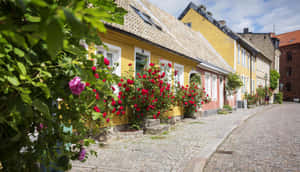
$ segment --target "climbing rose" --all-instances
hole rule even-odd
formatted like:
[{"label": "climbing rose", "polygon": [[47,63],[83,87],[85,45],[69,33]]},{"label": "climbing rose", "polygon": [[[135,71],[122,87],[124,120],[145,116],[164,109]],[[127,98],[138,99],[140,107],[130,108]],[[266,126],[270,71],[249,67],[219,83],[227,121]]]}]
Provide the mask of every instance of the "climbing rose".
[{"label": "climbing rose", "polygon": [[82,80],[78,77],[76,77],[72,79],[69,83],[69,87],[72,93],[76,95],[80,95],[83,90],[84,90],[85,86],[85,84],[80,81]]},{"label": "climbing rose", "polygon": [[156,119],[157,118],[155,114],[153,115],[153,119]]},{"label": "climbing rose", "polygon": [[106,120],[107,124],[110,120],[110,118],[107,118]]},{"label": "climbing rose", "polygon": [[107,113],[105,111],[103,114],[104,119],[107,115]]},{"label": "climbing rose", "polygon": [[87,87],[90,86],[90,83],[86,82],[86,84],[85,84]]},{"label": "climbing rose", "polygon": [[169,62],[168,65],[171,69],[172,65],[171,62],[170,64]]},{"label": "climbing rose", "polygon": [[132,66],[131,62],[130,64],[129,62],[128,66]]},{"label": "climbing rose", "polygon": [[84,148],[80,148],[79,157],[78,155],[78,160],[83,161],[85,157],[86,151]]},{"label": "climbing rose", "polygon": [[97,73],[94,74],[94,75],[97,80],[99,78],[99,74]]},{"label": "climbing rose", "polygon": [[108,66],[110,63],[108,59],[106,58],[104,58],[104,64]]},{"label": "climbing rose", "polygon": [[93,108],[96,112],[100,112],[100,110],[97,106],[93,106],[95,107]]},{"label": "climbing rose", "polygon": [[92,69],[95,73],[96,70],[96,66],[93,66]]},{"label": "climbing rose", "polygon": [[153,63],[148,64],[151,66],[152,66],[156,65]]},{"label": "climbing rose", "polygon": [[127,84],[129,84],[129,85],[134,83],[134,81],[129,79],[127,80]]}]

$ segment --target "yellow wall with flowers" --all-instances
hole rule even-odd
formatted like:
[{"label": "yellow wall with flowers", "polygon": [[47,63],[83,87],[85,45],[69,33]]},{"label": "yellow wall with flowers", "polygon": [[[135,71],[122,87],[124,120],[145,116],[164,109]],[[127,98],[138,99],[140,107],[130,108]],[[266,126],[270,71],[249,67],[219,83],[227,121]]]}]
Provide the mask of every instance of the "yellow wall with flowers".
[{"label": "yellow wall with flowers", "polygon": [[[152,63],[159,64],[161,58],[162,59],[167,60],[172,62],[172,73],[174,73],[174,63],[184,65],[184,83],[186,86],[189,82],[190,71],[195,70],[197,65],[196,62],[186,58],[170,52],[146,42],[146,41],[139,40],[131,36],[120,33],[112,30],[108,30],[105,34],[100,32],[99,36],[104,43],[110,44],[121,48],[121,76],[127,76],[130,69],[130,67],[132,71],[134,67],[135,47],[137,47],[150,52],[150,60]],[[118,116],[114,115],[109,125],[120,125],[128,123],[128,119],[126,115],[122,116],[122,115]],[[163,115],[166,116],[178,116],[183,115],[182,108],[178,107],[175,107],[169,112]],[[127,65],[132,63],[132,66]],[[94,51],[93,49],[89,51]],[[173,81],[173,75],[172,78]]]}]

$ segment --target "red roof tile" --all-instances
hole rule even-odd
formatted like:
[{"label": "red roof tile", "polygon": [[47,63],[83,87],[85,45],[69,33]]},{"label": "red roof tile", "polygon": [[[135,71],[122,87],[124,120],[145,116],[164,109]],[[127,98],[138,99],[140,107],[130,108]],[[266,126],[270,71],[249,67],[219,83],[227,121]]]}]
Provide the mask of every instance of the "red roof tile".
[{"label": "red roof tile", "polygon": [[296,31],[291,32],[280,34],[281,35],[276,35],[276,37],[280,39],[280,45],[279,45],[280,47],[294,44],[300,43],[300,30],[298,30]]}]

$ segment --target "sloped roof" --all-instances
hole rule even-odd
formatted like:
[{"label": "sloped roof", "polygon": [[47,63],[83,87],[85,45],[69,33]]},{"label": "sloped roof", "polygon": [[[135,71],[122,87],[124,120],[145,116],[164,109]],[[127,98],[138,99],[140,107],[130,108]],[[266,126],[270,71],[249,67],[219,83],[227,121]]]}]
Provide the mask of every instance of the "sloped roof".
[{"label": "sloped roof", "polygon": [[[203,36],[198,32],[194,31],[188,27],[171,15],[153,5],[146,0],[116,0],[117,4],[127,10],[128,12],[125,16],[124,25],[114,24],[107,24],[113,27],[137,36],[153,43],[177,53],[198,61],[204,63],[212,64],[227,71],[232,71],[232,69],[226,62],[213,48]],[[149,16],[155,25],[152,25],[144,21],[140,15],[136,12],[134,8],[145,14]],[[157,25],[158,27],[154,26]],[[159,26],[161,29],[160,31]]]},{"label": "sloped roof", "polygon": [[300,30],[298,30],[296,31],[291,32],[280,34],[281,35],[276,35],[276,37],[280,39],[280,42],[279,47],[286,46],[294,44],[300,43]]}]

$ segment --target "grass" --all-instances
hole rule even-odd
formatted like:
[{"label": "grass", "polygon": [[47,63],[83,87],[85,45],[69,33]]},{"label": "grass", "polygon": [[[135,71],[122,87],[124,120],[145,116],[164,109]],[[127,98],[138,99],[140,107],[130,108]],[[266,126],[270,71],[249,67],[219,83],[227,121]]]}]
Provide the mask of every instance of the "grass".
[{"label": "grass", "polygon": [[164,131],[163,133],[162,131],[162,135],[166,135],[170,133],[168,131]]},{"label": "grass", "polygon": [[164,139],[167,137],[165,136],[159,135],[157,136],[153,136],[149,137],[153,140]]},{"label": "grass", "polygon": [[228,111],[224,110],[218,110],[218,114],[223,115],[227,115],[228,113]]},{"label": "grass", "polygon": [[190,124],[204,124],[206,123],[199,121],[195,121],[197,122],[190,122]]}]

